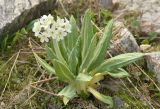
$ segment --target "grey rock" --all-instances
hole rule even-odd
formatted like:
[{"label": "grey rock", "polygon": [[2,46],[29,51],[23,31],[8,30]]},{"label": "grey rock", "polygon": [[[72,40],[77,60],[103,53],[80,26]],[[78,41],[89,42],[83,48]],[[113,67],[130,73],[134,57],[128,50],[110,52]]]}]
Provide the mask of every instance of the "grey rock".
[{"label": "grey rock", "polygon": [[117,10],[120,11],[125,10],[127,11],[122,13],[126,13],[128,11],[136,11],[140,13],[141,13],[141,14],[138,19],[140,23],[141,29],[142,32],[146,32],[146,33],[154,31],[159,32],[160,32],[160,6],[159,8],[160,4],[160,0],[112,0],[124,5],[122,6],[126,6],[120,9]]},{"label": "grey rock", "polygon": [[0,36],[4,33],[12,33],[16,31],[24,26],[32,20],[37,18],[44,14],[45,14],[50,10],[54,8],[55,8],[55,6],[56,0],[0,0],[0,15],[1,13],[0,20]]},{"label": "grey rock", "polygon": [[114,103],[114,109],[126,109],[124,105],[125,102],[121,100],[122,99],[117,96],[115,96],[113,97]]},{"label": "grey rock", "polygon": [[122,22],[116,21],[114,27],[113,34],[113,38],[110,45],[110,49],[109,52],[113,55],[117,55],[119,54],[129,52],[127,53],[132,52],[136,52],[140,51],[140,49],[134,37],[130,31],[126,28]]},{"label": "grey rock", "polygon": [[156,76],[158,82],[160,83],[160,52],[155,52],[151,53],[147,53],[145,57],[145,58],[147,62],[147,66],[150,71],[155,72]]},{"label": "grey rock", "polygon": [[112,0],[99,0],[101,5],[105,8],[108,9],[112,10],[113,8],[113,4]]}]

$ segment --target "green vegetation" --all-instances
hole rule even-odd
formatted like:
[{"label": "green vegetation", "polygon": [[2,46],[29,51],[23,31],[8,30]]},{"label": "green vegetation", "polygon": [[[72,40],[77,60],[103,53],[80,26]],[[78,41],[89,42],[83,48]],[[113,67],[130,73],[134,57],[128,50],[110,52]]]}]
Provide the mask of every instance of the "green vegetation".
[{"label": "green vegetation", "polygon": [[93,26],[91,22],[92,15],[90,11],[89,10],[85,13],[80,33],[79,35],[78,28],[75,21],[73,17],[72,16],[70,20],[72,27],[72,32],[62,40],[58,42],[55,40],[51,40],[51,43],[53,43],[51,47],[46,46],[46,50],[49,60],[53,63],[53,67],[46,62],[46,61],[41,58],[35,53],[34,54],[37,60],[42,66],[44,68],[50,73],[51,73],[57,76],[59,80],[60,80],[67,83],[68,85],[58,93],[59,96],[63,96],[63,100],[64,104],[68,104],[69,100],[74,98],[78,96],[79,95],[88,96],[89,93],[91,93],[99,100],[109,105],[109,107],[113,107],[113,102],[112,98],[99,93],[96,89],[97,88],[100,81],[103,80],[105,75],[109,75],[116,78],[120,78],[125,77],[130,75],[125,71],[125,70],[121,68],[143,57],[145,55],[142,53],[128,53],[124,54],[108,59],[105,60],[105,55],[107,47],[108,49],[110,38],[111,40],[113,24],[113,20],[109,21],[108,25],[104,30],[103,35],[102,33],[101,39],[97,40],[98,38],[93,30]]}]

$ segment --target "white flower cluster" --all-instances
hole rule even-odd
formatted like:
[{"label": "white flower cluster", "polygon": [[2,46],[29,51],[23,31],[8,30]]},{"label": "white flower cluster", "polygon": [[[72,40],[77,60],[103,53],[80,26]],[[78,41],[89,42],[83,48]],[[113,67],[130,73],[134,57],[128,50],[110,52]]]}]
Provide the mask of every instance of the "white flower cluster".
[{"label": "white flower cluster", "polygon": [[67,34],[71,32],[71,25],[69,21],[65,18],[66,19],[62,19],[58,17],[57,18],[56,22],[53,17],[52,15],[51,17],[50,13],[47,17],[47,15],[43,15],[38,21],[34,23],[34,26],[32,30],[35,34],[36,37],[40,38],[40,40],[43,44],[43,42],[48,42],[49,40],[49,38],[55,39],[55,40],[59,41],[63,39],[64,39],[65,36],[67,36]]}]

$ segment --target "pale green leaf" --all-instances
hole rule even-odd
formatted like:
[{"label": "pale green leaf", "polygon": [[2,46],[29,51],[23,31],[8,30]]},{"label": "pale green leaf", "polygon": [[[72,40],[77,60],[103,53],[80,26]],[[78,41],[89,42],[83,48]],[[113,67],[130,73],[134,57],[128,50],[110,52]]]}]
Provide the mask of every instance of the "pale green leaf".
[{"label": "pale green leaf", "polygon": [[92,78],[92,76],[82,73],[79,73],[76,79],[76,80],[81,81],[90,81]]},{"label": "pale green leaf", "polygon": [[109,105],[109,107],[111,107],[112,109],[113,105],[113,102],[112,97],[103,95],[104,94],[101,94],[93,88],[91,86],[90,88],[89,86],[88,91],[94,95],[92,96],[94,96],[99,100]]},{"label": "pale green leaf", "polygon": [[112,34],[113,22],[113,20],[109,21],[109,22],[107,26],[106,26],[102,37],[98,43],[96,48],[94,52],[94,54],[92,58],[92,60],[90,64],[90,66],[88,70],[89,71],[93,69],[98,65],[102,63],[105,57],[106,51],[109,45]]},{"label": "pale green leaf", "polygon": [[39,64],[46,70],[47,70],[48,73],[55,74],[55,71],[53,67],[49,65],[46,61],[41,58],[35,53],[34,54],[34,55]]},{"label": "pale green leaf", "polygon": [[56,59],[56,54],[55,53],[50,47],[46,46],[45,48],[47,55],[50,60],[55,59]]},{"label": "pale green leaf", "polygon": [[[68,64],[70,67],[70,69],[72,69],[73,72],[76,76],[79,72],[77,71],[79,71],[79,67],[81,63],[81,55],[80,42],[80,38],[79,36],[76,42],[76,45],[74,47],[71,52],[68,60]],[[72,66],[74,68],[71,68]]]},{"label": "pale green leaf", "polygon": [[95,34],[94,37],[92,39],[89,47],[84,59],[83,58],[82,63],[80,67],[79,73],[81,73],[83,69],[87,69],[89,67],[89,63],[90,63],[93,56],[93,53],[96,48],[97,40],[97,38]]},{"label": "pale green leaf", "polygon": [[62,54],[60,49],[59,44],[56,40],[53,40],[54,49],[57,57],[58,59],[59,60],[65,64],[66,65],[67,65],[65,60]]},{"label": "pale green leaf", "polygon": [[75,78],[73,74],[66,65],[59,61],[60,60],[55,60],[54,58],[53,63],[54,67],[57,77],[61,80],[65,82],[72,83],[73,82]]},{"label": "pale green leaf", "polygon": [[65,105],[69,102],[70,99],[72,99],[77,96],[75,87],[71,86],[73,85],[69,85],[67,86],[58,93],[58,95],[63,96],[63,101]]},{"label": "pale green leaf", "polygon": [[87,74],[83,73],[79,73],[77,77],[76,76],[76,80],[75,83],[77,88],[75,88],[79,91],[84,91],[82,92],[87,93],[87,88],[89,84],[89,83],[92,79],[93,77]]},{"label": "pale green leaf", "polygon": [[[67,60],[68,58],[68,52],[66,47],[65,42],[64,40],[60,40],[58,43],[61,54],[65,61],[65,62],[69,61]],[[68,37],[68,36],[67,35],[67,37]]]},{"label": "pale green leaf", "polygon": [[105,72],[110,71],[123,67],[136,61],[143,57],[145,55],[142,53],[125,53],[127,54],[122,54],[111,58],[109,59],[108,59],[98,67],[93,71],[95,72]]},{"label": "pale green leaf", "polygon": [[82,50],[81,54],[82,56],[82,60],[83,60],[88,50],[91,40],[94,35],[93,30],[93,26],[91,22],[92,14],[90,10],[87,10],[85,13],[82,24],[81,33],[80,32],[82,46]]},{"label": "pale green leaf", "polygon": [[64,106],[65,105],[67,105],[70,99],[64,96],[63,99]]},{"label": "pale green leaf", "polygon": [[67,37],[65,37],[65,43],[67,50],[68,51],[72,51],[72,49],[73,49],[75,45],[79,35],[79,31],[78,27],[76,23],[76,21],[73,16],[71,16],[70,21],[71,27],[72,25],[71,29],[71,33],[68,33]]},{"label": "pale green leaf", "polygon": [[78,61],[78,57],[76,56],[76,52],[78,52],[74,49],[75,50],[72,50],[68,60],[69,67],[74,74],[76,75],[77,74],[77,70],[76,72]]},{"label": "pale green leaf", "polygon": [[115,78],[119,78],[128,77],[129,75],[130,74],[123,69],[121,68],[118,69],[116,69],[109,72],[105,72],[105,74],[109,74],[111,76]]},{"label": "pale green leaf", "polygon": [[79,37],[74,47],[70,53],[69,57],[68,58],[68,63],[69,67],[74,74],[77,75],[78,72],[77,71],[78,58],[79,54],[78,49],[79,51],[79,45],[80,47],[79,42]]},{"label": "pale green leaf", "polygon": [[91,81],[90,80],[90,84],[94,84],[104,79],[104,74],[100,73],[96,73],[93,77]]}]

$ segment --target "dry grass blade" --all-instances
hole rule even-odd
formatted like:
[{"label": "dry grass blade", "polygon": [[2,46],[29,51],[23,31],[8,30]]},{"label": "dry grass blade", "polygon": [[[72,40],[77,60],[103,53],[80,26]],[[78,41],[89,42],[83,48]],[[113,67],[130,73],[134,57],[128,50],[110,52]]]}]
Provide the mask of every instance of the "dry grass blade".
[{"label": "dry grass blade", "polygon": [[40,88],[32,85],[30,85],[31,87],[35,89],[43,92],[49,94],[53,96],[56,96],[61,97],[57,94],[55,94],[53,93]]},{"label": "dry grass blade", "polygon": [[12,60],[17,54],[16,52],[15,54],[13,54],[11,58],[7,60],[9,61],[5,62],[2,66],[1,64],[0,71]]},{"label": "dry grass blade", "polygon": [[10,70],[8,78],[3,90],[1,94],[1,98],[2,97],[5,91],[11,77],[12,72],[17,62],[17,60],[19,56],[21,50],[18,51],[20,52],[18,52],[12,67],[11,66],[11,70]]},{"label": "dry grass blade", "polygon": [[39,84],[42,83],[46,82],[57,79],[57,77],[53,77],[53,78],[46,79],[35,82],[31,83],[31,85]]},{"label": "dry grass blade", "polygon": [[141,68],[135,63],[134,63],[137,68],[148,78],[149,78],[158,90],[160,93],[160,88],[158,86],[150,76]]}]

